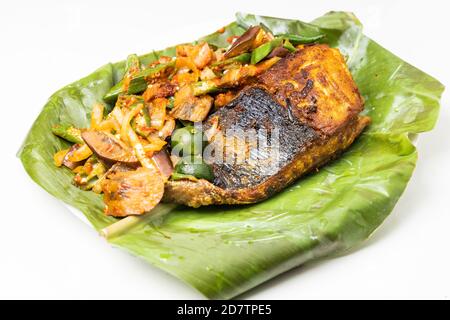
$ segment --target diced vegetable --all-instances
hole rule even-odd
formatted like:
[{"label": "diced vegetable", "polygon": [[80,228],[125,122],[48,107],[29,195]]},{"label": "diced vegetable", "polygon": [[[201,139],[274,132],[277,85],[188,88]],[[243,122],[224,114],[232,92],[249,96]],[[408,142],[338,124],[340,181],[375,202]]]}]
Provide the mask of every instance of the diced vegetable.
[{"label": "diced vegetable", "polygon": [[203,81],[207,80],[211,80],[217,77],[213,70],[208,67],[206,67],[201,71],[200,75],[200,79]]},{"label": "diced vegetable", "polygon": [[255,64],[259,62],[265,58],[270,54],[273,49],[281,45],[283,40],[282,38],[275,38],[275,39],[269,42],[263,44],[252,51],[251,58],[251,64]]},{"label": "diced vegetable", "polygon": [[174,95],[176,91],[177,87],[177,86],[167,81],[162,81],[164,82],[159,82],[154,84],[150,84],[145,91],[142,96],[145,101],[148,102],[155,98],[165,98]]},{"label": "diced vegetable", "polygon": [[81,133],[80,129],[74,127],[74,126],[67,124],[60,124],[52,127],[52,133],[70,142],[75,143],[83,144],[84,142],[82,138],[81,137]]},{"label": "diced vegetable", "polygon": [[208,44],[206,42],[200,45],[199,46],[198,51],[194,57],[193,56],[193,61],[197,68],[202,69],[207,65],[209,64],[213,57],[213,53]]},{"label": "diced vegetable", "polygon": [[[181,59],[180,61],[188,61],[194,65],[197,69],[202,69],[209,64],[212,59],[214,55],[213,51],[212,51],[207,42],[200,42],[202,43],[188,44],[178,45],[176,48],[177,58],[188,58],[185,60]],[[191,66],[186,65],[189,69],[194,70]]]},{"label": "diced vegetable", "polygon": [[273,58],[265,60],[255,65],[246,65],[241,67],[230,69],[224,75],[220,80],[219,88],[232,88],[244,84],[250,78],[256,76],[260,74],[269,68],[274,64],[281,58],[278,57],[273,57]]},{"label": "diced vegetable", "polygon": [[233,63],[239,63],[244,64],[250,62],[251,54],[251,53],[246,52],[239,55],[225,60],[219,61],[211,65],[215,67],[218,66],[222,66],[220,67]]},{"label": "diced vegetable", "polygon": [[171,67],[175,67],[175,61],[171,61],[163,64],[159,64],[153,67],[142,70],[131,78],[130,83],[128,89],[124,92],[123,85],[123,81],[120,82],[111,88],[111,89],[103,98],[106,102],[110,103],[114,102],[117,98],[119,94],[125,93],[134,94],[142,92],[147,88],[147,84],[146,77],[156,77],[162,72]]},{"label": "diced vegetable", "polygon": [[195,64],[192,60],[191,58],[187,57],[180,56],[176,58],[175,67],[176,67],[178,72],[181,73],[186,73],[184,72],[191,70],[189,71],[197,72],[198,70],[197,66]]},{"label": "diced vegetable", "polygon": [[259,63],[255,65],[247,65],[227,70],[228,72],[223,75],[221,79],[217,79],[197,82],[191,85],[193,96],[199,96],[210,93],[212,94],[224,91],[224,89],[231,88],[240,85],[244,80],[257,75],[263,72],[269,68],[281,58],[277,57],[271,57],[271,58]]},{"label": "diced vegetable", "polygon": [[216,93],[216,92],[220,91],[219,84],[220,80],[218,79],[216,80],[210,80],[200,81],[193,84],[192,85],[193,92],[192,92],[194,96],[199,96],[212,93]]},{"label": "diced vegetable", "polygon": [[151,126],[152,127],[158,130],[160,130],[163,126],[165,121],[166,115],[166,105],[168,104],[168,100],[164,98],[158,98],[153,100],[153,101],[149,106],[149,114],[150,118]]},{"label": "diced vegetable", "polygon": [[185,120],[193,122],[199,122],[204,120],[207,116],[212,106],[213,100],[214,100],[211,96],[205,95],[198,97],[194,96],[194,90],[192,86],[186,85],[179,90],[175,95],[174,107],[169,114],[176,119]]},{"label": "diced vegetable", "polygon": [[83,166],[79,166],[73,170],[76,174],[74,178],[74,183],[78,186],[85,190],[91,190],[94,186],[105,173],[106,170],[103,164],[94,156],[92,156],[85,162]]}]

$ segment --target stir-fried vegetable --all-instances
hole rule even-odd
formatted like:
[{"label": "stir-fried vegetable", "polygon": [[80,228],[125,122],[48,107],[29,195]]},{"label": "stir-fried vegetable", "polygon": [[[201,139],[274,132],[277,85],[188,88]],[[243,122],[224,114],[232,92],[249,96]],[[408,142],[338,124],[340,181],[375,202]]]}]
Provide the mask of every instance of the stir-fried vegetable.
[{"label": "stir-fried vegetable", "polygon": [[230,58],[236,56],[237,56],[250,50],[252,47],[261,29],[259,26],[253,26],[255,27],[250,27],[243,35],[235,40],[230,48],[225,52],[224,57],[226,58]]},{"label": "stir-fried vegetable", "polygon": [[164,98],[156,98],[151,104],[149,107],[150,111],[149,112],[150,124],[153,128],[160,129],[164,126],[164,124],[166,116],[166,107],[168,103],[168,100]]},{"label": "stir-fried vegetable", "polygon": [[175,98],[174,107],[170,114],[175,118],[192,122],[200,122],[205,120],[212,106],[214,100],[211,96],[207,95],[203,95],[198,97],[194,96],[192,88],[185,87],[186,90],[180,91],[176,94]]},{"label": "stir-fried vegetable", "polygon": [[284,43],[283,44],[283,48],[284,48],[290,51],[291,52],[297,51],[296,50],[296,49],[294,45],[288,40],[290,39],[285,39]]},{"label": "stir-fried vegetable", "polygon": [[152,159],[160,172],[165,179],[169,178],[173,171],[173,164],[166,150],[162,149],[154,154],[152,157]]},{"label": "stir-fried vegetable", "polygon": [[64,149],[55,153],[53,158],[54,160],[54,164],[59,167],[63,165],[64,160],[67,154],[70,150],[71,149]]},{"label": "stir-fried vegetable", "polygon": [[165,70],[169,69],[175,65],[174,61],[163,64],[160,64],[154,67],[148,68],[141,71],[135,75],[131,77],[130,81],[128,86],[124,86],[123,81],[120,82],[116,85],[104,96],[104,100],[109,103],[114,101],[118,98],[119,94],[127,93],[132,94],[143,92],[147,87],[147,83],[146,79],[160,76]]},{"label": "stir-fried vegetable", "polygon": [[304,36],[299,35],[295,34],[281,34],[276,36],[284,38],[295,44],[303,44],[312,43],[320,40],[324,38],[324,35]]},{"label": "stir-fried vegetable", "polygon": [[87,145],[83,144],[78,146],[80,147],[67,154],[67,161],[74,163],[78,163],[83,161],[90,157],[92,155],[92,151],[91,150]]},{"label": "stir-fried vegetable", "polygon": [[[75,144],[66,152],[62,152],[64,153],[64,157],[62,157],[62,165],[63,165],[68,168],[73,170],[74,169],[78,166],[82,164],[82,159],[78,161],[73,161],[74,159],[81,158],[77,156],[73,157],[73,155],[84,145],[82,144]],[[55,156],[54,161],[55,159],[55,164],[59,165],[60,156],[62,155],[58,155],[58,152]],[[86,149],[81,151],[86,152]],[[88,154],[86,158],[90,156]]]},{"label": "stir-fried vegetable", "polygon": [[95,156],[92,156],[81,166],[76,167],[73,171],[77,174],[74,178],[75,184],[86,190],[93,189],[99,181],[99,180],[105,173],[105,167],[103,163],[99,161]]},{"label": "stir-fried vegetable", "polygon": [[191,85],[192,95],[197,96],[199,96],[207,94],[213,94],[219,92],[220,90],[219,85],[220,87],[220,79],[215,79],[196,82]]},{"label": "stir-fried vegetable", "polygon": [[234,63],[239,63],[244,64],[250,62],[251,54],[251,53],[246,52],[234,57],[226,59],[226,60],[219,61],[212,64],[213,67],[224,66]]},{"label": "stir-fried vegetable", "polygon": [[[212,106],[216,109],[225,106],[237,95],[240,89],[253,81],[255,77],[267,70],[285,56],[297,50],[296,45],[320,40],[322,36],[274,35],[265,25],[251,27],[239,37],[230,38],[230,46],[226,48],[217,48],[206,42],[177,45],[175,57],[160,56],[153,62],[147,65],[142,64],[138,56],[134,54],[127,56],[123,78],[104,97],[104,101],[111,107],[100,101],[92,106],[90,128],[79,129],[69,124],[58,124],[51,129],[54,134],[75,145],[55,153],[54,162],[57,167],[64,166],[75,172],[74,184],[85,190],[103,193],[106,206],[105,213],[117,217],[142,214],[152,209],[160,200],[164,191],[164,181],[186,179],[195,181],[202,179],[213,181],[214,175],[211,167],[201,159],[203,151],[208,142],[206,138],[211,139],[219,125],[210,118],[212,125],[204,135],[193,123],[204,121],[211,112]],[[176,129],[178,122],[183,125]]]},{"label": "stir-fried vegetable", "polygon": [[126,69],[122,84],[124,92],[127,92],[129,88],[132,78],[140,71],[141,67],[141,65],[138,57],[136,54],[132,54],[127,57],[126,64]]},{"label": "stir-fried vegetable", "polygon": [[83,143],[83,139],[81,137],[81,131],[71,125],[69,125],[59,124],[52,127],[52,132],[56,135],[70,142],[82,144]]},{"label": "stir-fried vegetable", "polygon": [[105,132],[92,130],[87,130],[82,133],[82,137],[91,150],[100,158],[106,161],[117,162],[121,162],[131,164],[137,164],[138,160],[129,147],[123,142],[117,139],[112,135]]},{"label": "stir-fried vegetable", "polygon": [[172,151],[176,155],[178,154],[182,156],[191,155],[201,155],[205,144],[202,133],[193,127],[183,127],[175,130],[172,135],[171,140]]},{"label": "stir-fried vegetable", "polygon": [[210,181],[214,181],[214,175],[212,170],[210,166],[203,161],[202,157],[196,156],[189,156],[183,158],[176,164],[174,173],[171,175],[176,179],[174,180],[179,180],[188,176],[193,177],[197,179],[204,179]]},{"label": "stir-fried vegetable", "polygon": [[270,54],[274,48],[280,46],[283,40],[282,38],[277,38],[269,42],[267,42],[258,47],[254,50],[252,52],[251,59],[251,63],[254,64],[258,63]]}]

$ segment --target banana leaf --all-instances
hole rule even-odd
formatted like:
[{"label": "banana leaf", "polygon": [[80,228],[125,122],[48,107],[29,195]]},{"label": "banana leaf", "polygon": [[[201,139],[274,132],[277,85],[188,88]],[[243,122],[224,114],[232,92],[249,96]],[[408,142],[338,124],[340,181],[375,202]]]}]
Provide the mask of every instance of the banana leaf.
[{"label": "banana leaf", "polygon": [[[438,116],[440,96],[445,88],[438,81],[392,54],[362,33],[362,25],[352,13],[331,12],[310,23],[238,13],[236,21],[227,26],[224,33],[214,33],[201,39],[217,46],[226,46],[229,35],[241,35],[249,25],[263,24],[277,34],[294,34],[311,37],[325,35],[320,41],[340,49],[366,102],[365,112],[374,122],[343,156],[324,167],[318,172],[305,177],[281,193],[261,203],[247,206],[190,208],[180,206],[165,215],[149,220],[110,240],[112,244],[129,251],[191,285],[209,298],[226,299],[234,297],[292,268],[321,257],[341,254],[357,246],[375,231],[392,210],[407,185],[417,161],[417,151],[411,141],[418,133],[432,129]],[[79,127],[88,127],[92,105],[102,99],[109,89],[121,79],[124,71],[124,62],[107,64],[86,77],[63,88],[52,95],[33,125],[18,155],[31,178],[52,195],[81,211],[97,230],[114,223],[115,219],[104,215],[102,197],[94,193],[80,190],[71,184],[72,172],[54,166],[52,156],[58,150],[67,147],[66,143],[52,134],[51,129],[54,124],[71,123]],[[139,57],[142,63],[149,63],[162,55],[175,55],[173,47]]]}]

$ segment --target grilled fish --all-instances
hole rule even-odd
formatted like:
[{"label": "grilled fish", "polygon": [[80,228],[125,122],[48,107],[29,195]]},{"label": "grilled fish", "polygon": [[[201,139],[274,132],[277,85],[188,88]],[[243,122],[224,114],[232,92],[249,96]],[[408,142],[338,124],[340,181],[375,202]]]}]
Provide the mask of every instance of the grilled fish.
[{"label": "grilled fish", "polygon": [[[204,180],[192,181],[186,180],[166,182],[163,201],[182,204],[193,207],[209,205],[257,203],[280,191],[308,172],[325,164],[348,148],[370,122],[370,118],[358,114],[364,109],[364,102],[339,50],[323,44],[305,46],[283,58],[268,70],[254,79],[232,101],[209,116],[204,125],[205,132],[213,132],[208,147],[215,151],[214,157],[203,156],[212,167],[215,179],[211,182]],[[226,134],[230,132],[256,133],[252,137]],[[217,161],[217,150],[221,150],[221,156],[234,161]],[[258,139],[262,131],[267,139],[263,147]]]}]

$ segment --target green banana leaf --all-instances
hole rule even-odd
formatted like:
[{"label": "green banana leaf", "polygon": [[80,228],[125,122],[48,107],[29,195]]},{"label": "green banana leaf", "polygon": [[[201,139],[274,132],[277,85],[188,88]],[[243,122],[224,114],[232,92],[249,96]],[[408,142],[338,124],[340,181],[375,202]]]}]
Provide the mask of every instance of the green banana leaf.
[{"label": "green banana leaf", "polygon": [[[218,46],[227,46],[226,37],[242,34],[248,26],[262,23],[276,34],[297,34],[305,36],[326,35],[321,41],[340,49],[366,102],[365,112],[374,122],[343,156],[315,173],[304,178],[271,199],[255,205],[228,207],[209,207],[197,209],[178,207],[167,214],[142,224],[110,240],[113,245],[123,248],[188,283],[209,298],[232,298],[292,268],[321,257],[343,253],[368,238],[390,213],[409,181],[417,160],[417,152],[410,139],[419,133],[433,128],[439,112],[439,100],[444,88],[438,81],[400,59],[363,34],[361,23],[351,13],[331,12],[308,24],[299,21],[257,16],[249,14],[238,14],[236,21],[227,26],[224,33],[215,33],[201,39]],[[53,166],[52,156],[56,151],[66,147],[66,143],[51,133],[51,126],[62,122],[85,128],[89,123],[91,106],[102,99],[104,95],[124,74],[124,62],[105,65],[85,78],[67,86],[53,94],[33,125],[19,153],[19,157],[31,178],[51,194],[81,211],[97,230],[116,222],[114,218],[104,216],[102,197],[92,192],[82,191],[71,184],[72,172]],[[161,55],[175,55],[174,47],[139,57],[143,63],[149,63]]]}]

